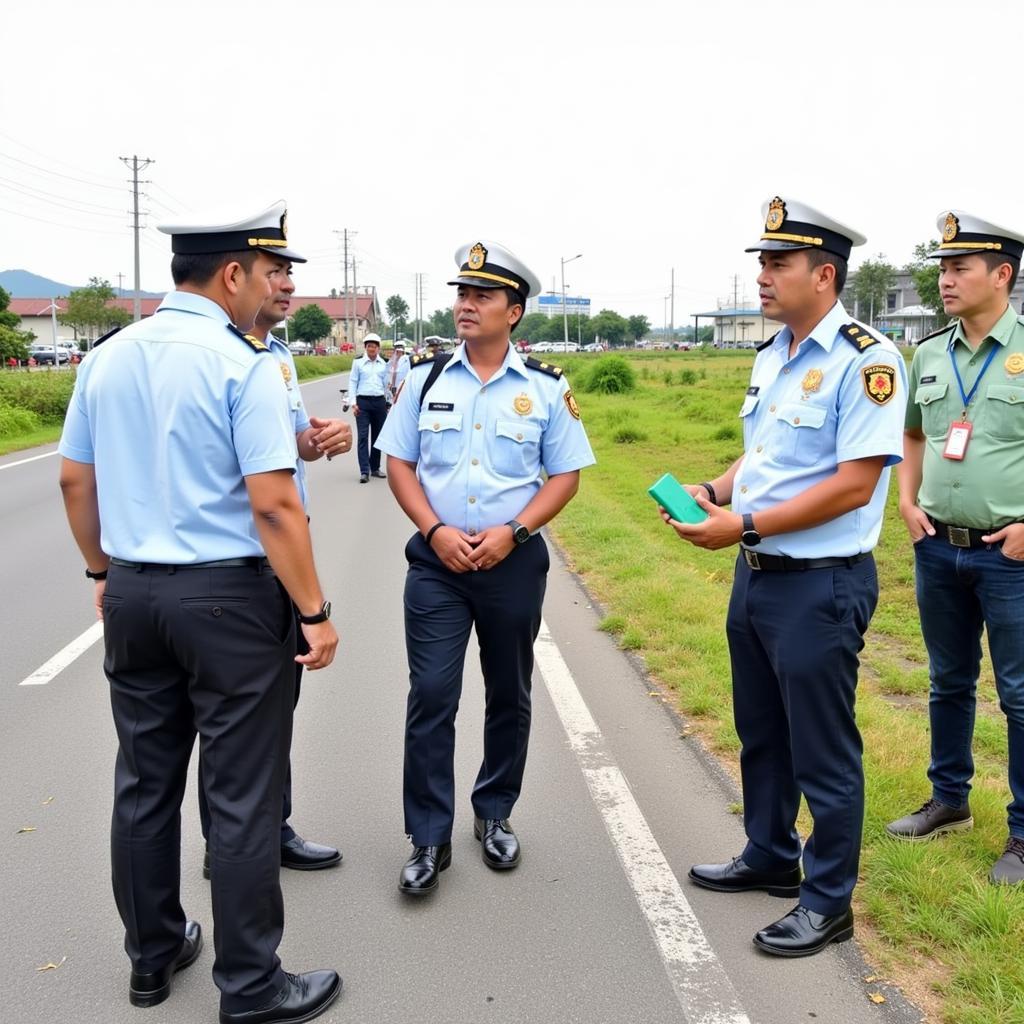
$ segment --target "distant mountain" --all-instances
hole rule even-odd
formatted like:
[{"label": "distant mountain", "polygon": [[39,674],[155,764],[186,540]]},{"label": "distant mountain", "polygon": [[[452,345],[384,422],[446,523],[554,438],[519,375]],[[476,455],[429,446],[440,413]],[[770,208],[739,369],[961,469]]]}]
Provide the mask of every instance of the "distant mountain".
[{"label": "distant mountain", "polygon": [[[58,282],[24,270],[17,269],[0,272],[0,285],[14,298],[42,298],[63,297],[82,285],[70,285]],[[144,298],[162,298],[163,293],[143,292],[139,295]],[[132,293],[131,289],[124,289],[123,293],[124,297],[131,297]]]}]

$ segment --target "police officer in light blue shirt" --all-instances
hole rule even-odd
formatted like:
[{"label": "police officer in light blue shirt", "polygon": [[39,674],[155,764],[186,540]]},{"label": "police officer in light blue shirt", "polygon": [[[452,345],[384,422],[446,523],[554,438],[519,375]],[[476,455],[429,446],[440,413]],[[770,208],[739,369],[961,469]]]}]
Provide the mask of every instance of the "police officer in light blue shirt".
[{"label": "police officer in light blue shirt", "polygon": [[95,587],[95,599],[104,623],[105,665],[118,740],[111,841],[113,885],[131,965],[129,1000],[135,1006],[154,1006],[168,997],[174,973],[196,961],[202,945],[201,928],[186,918],[180,902],[180,805],[197,732],[210,820],[209,849],[216,946],[213,975],[221,993],[220,1022],[311,1020],[335,1000],[342,984],[334,970],[286,975],[276,954],[283,930],[283,901],[279,882],[280,812],[290,737],[294,687],[295,603],[310,652],[300,657],[308,669],[324,667],[332,661],[338,641],[313,565],[306,516],[294,482],[296,440],[281,371],[265,342],[246,333],[295,254],[287,248],[285,203],[230,224],[162,226],[172,237],[174,290],[153,316],[108,337],[81,365],[60,445],[61,481],[69,522]]},{"label": "police officer in light blue shirt", "polygon": [[[872,550],[879,536],[891,465],[902,458],[902,427],[907,391],[903,359],[890,341],[849,317],[839,301],[851,248],[865,237],[801,201],[777,196],[763,205],[764,234],[748,251],[760,253],[759,288],[763,315],[786,325],[759,349],[742,409],[745,454],[717,479],[689,488],[710,515],[697,526],[670,521],[682,538],[705,548],[721,548],[741,542],[727,624],[733,676],[734,713],[740,741],[747,846],[728,863],[695,865],[689,875],[694,884],[722,893],[761,889],[777,896],[800,896],[793,911],[757,933],[754,943],[767,954],[805,957],[853,936],[851,897],[857,877],[864,802],[862,744],[854,714],[859,652],[879,595]],[[802,853],[795,825],[801,794],[806,798],[815,825]]]},{"label": "police officer in light blue shirt", "polygon": [[530,296],[540,290],[539,280],[515,255],[496,243],[477,242],[458,251],[454,317],[462,343],[453,354],[416,358],[377,446],[388,455],[388,478],[397,500],[418,529],[405,548],[409,567],[405,592],[406,643],[410,669],[404,772],[405,826],[414,848],[400,875],[400,890],[416,897],[437,889],[439,873],[450,864],[454,805],[454,725],[462,684],[462,668],[471,627],[477,632],[486,692],[484,756],[473,791],[474,831],[487,866],[501,871],[518,865],[521,847],[508,819],[522,787],[530,725],[533,643],[538,633],[549,558],[539,529],[565,506],[577,491],[580,469],[595,462],[575,400],[560,369],[534,359],[521,360],[509,338]]},{"label": "police officer in light blue shirt", "polygon": [[387,416],[389,401],[388,387],[389,369],[387,362],[380,355],[380,337],[374,333],[368,333],[364,339],[364,355],[354,361],[350,372],[348,392],[352,400],[352,409],[356,419],[358,440],[357,445],[361,483],[367,483],[370,476],[383,478],[385,474],[380,469],[381,453],[375,446]]}]

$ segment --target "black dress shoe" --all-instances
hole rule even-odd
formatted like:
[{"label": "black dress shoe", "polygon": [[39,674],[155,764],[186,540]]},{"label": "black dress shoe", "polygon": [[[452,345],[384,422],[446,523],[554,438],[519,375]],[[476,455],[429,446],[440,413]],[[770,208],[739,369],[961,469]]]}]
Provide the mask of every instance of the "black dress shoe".
[{"label": "black dress shoe", "polygon": [[360,475],[359,483],[363,484],[367,483],[369,479],[369,475],[364,473]]},{"label": "black dress shoe", "polygon": [[299,974],[286,974],[287,983],[283,993],[267,1004],[252,1010],[237,1012],[220,1011],[220,1024],[299,1024],[314,1019],[327,1009],[341,993],[343,983],[337,972],[330,970],[320,970]]},{"label": "black dress shoe", "polygon": [[474,837],[481,842],[483,860],[491,869],[502,870],[514,868],[519,864],[521,857],[521,850],[519,842],[507,819],[474,819]]},{"label": "black dress shoe", "polygon": [[342,855],[339,849],[307,841],[297,835],[281,845],[281,867],[299,870],[318,870],[332,866],[342,861]]},{"label": "black dress shoe", "polygon": [[173,974],[191,965],[198,957],[202,948],[202,935],[200,925],[194,921],[186,921],[184,937],[181,948],[177,956],[159,971],[147,974],[139,973],[133,970],[130,975],[129,992],[129,1002],[136,1007],[151,1007],[161,1003],[169,996]]},{"label": "black dress shoe", "polygon": [[688,877],[698,886],[720,892],[764,891],[773,896],[790,898],[799,896],[801,874],[799,866],[779,871],[757,871],[746,864],[740,856],[724,864],[701,864],[693,866]]},{"label": "black dress shoe", "polygon": [[415,847],[411,856],[403,867],[400,876],[399,888],[403,893],[414,896],[425,895],[437,889],[439,882],[439,873],[451,865],[451,843],[445,843],[440,845]]},{"label": "black dress shoe", "polygon": [[821,915],[802,905],[798,905],[786,916],[758,932],[753,939],[754,944],[767,953],[785,957],[799,957],[817,954],[831,943],[846,941],[854,935],[854,916],[851,908],[838,915]]},{"label": "black dress shoe", "polygon": [[386,475],[383,470],[376,470],[372,471],[371,476],[375,478],[386,479]]}]

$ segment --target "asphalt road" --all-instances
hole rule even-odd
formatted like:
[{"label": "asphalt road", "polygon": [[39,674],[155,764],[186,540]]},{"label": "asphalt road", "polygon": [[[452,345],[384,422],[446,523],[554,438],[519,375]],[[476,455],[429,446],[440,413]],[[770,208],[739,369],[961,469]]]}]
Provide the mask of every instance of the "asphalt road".
[{"label": "asphalt road", "polygon": [[[304,680],[293,745],[294,826],[308,838],[341,846],[343,865],[325,872],[282,872],[288,922],[280,956],[289,971],[335,966],[345,978],[344,994],[322,1021],[370,1024],[513,1022],[535,1024],[772,1024],[918,1021],[920,1015],[892,992],[862,981],[870,972],[852,942],[805,960],[783,961],[757,953],[750,937],[793,905],[766,895],[722,896],[694,888],[685,879],[693,862],[726,859],[743,847],[741,823],[728,809],[738,795],[655,697],[634,664],[596,627],[600,614],[554,550],[535,683],[534,728],[524,793],[513,820],[525,848],[517,871],[492,873],[481,862],[467,796],[481,755],[482,689],[478,661],[470,647],[459,725],[457,776],[460,793],[451,867],[434,897],[410,902],[396,891],[398,872],[408,852],[401,815],[401,755],[407,676],[402,625],[403,547],[412,530],[382,480],[359,486],[355,455],[310,466],[312,526],[318,566],[342,640],[335,665]],[[47,447],[0,458],[0,536],[3,540],[4,613],[0,646],[0,808],[4,955],[0,964],[0,1017],[11,1024],[122,1024],[182,1024],[216,1020],[217,994],[211,980],[212,926],[193,778],[183,806],[182,893],[186,911],[205,925],[209,945],[161,1007],[137,1011],[126,1002],[128,966],[109,882],[108,833],[115,745],[98,642],[37,685],[21,685],[93,624],[89,586],[64,520],[56,482],[59,458]],[[305,384],[306,407],[317,416],[339,415],[338,377]],[[887,1002],[875,1006],[867,996],[880,990]]]}]

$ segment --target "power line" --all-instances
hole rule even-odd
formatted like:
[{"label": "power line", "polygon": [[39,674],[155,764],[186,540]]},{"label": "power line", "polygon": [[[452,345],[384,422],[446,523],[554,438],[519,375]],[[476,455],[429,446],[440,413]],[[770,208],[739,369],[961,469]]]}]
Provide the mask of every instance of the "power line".
[{"label": "power line", "polygon": [[49,224],[70,230],[83,231],[95,234],[115,235],[121,236],[123,232],[117,231],[108,231],[89,226],[82,226],[55,221],[23,213],[18,211],[0,207],[0,212],[4,212],[12,215],[39,222]]},{"label": "power line", "polygon": [[95,188],[100,188],[118,192],[124,192],[123,186],[118,187],[101,184],[76,177],[70,175],[66,175],[12,156],[8,154],[0,154],[0,160],[5,160],[12,161],[40,172],[64,179],[69,180]]},{"label": "power line", "polygon": [[[55,163],[75,170],[81,173],[81,168],[57,157],[42,152],[0,131],[0,137],[42,158],[53,165]],[[97,174],[95,180],[115,182],[120,180],[111,175]]]},{"label": "power line", "polygon": [[[65,209],[71,210],[88,216],[101,217],[120,220],[124,215],[124,211],[118,211],[111,213],[96,212],[92,210],[83,209],[82,206],[94,205],[85,203],[72,205],[67,203],[60,202],[55,199],[45,199],[45,193],[34,196],[32,192],[12,184],[8,184],[6,179],[0,178],[0,188],[15,192],[34,200]],[[116,210],[111,207],[102,207],[101,209]]]}]

